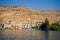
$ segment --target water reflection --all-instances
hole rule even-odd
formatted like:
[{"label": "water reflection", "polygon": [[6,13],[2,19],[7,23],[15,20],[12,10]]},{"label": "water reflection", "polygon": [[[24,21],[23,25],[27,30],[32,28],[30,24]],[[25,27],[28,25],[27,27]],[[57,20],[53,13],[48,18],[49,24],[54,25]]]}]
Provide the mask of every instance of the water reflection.
[{"label": "water reflection", "polygon": [[44,40],[49,40],[49,31],[45,31],[45,37],[46,39]]},{"label": "water reflection", "polygon": [[32,30],[0,30],[0,40],[60,40],[59,36],[60,38],[60,36],[59,32],[60,34],[59,30],[58,32],[54,31],[49,31],[48,33],[45,31]]}]

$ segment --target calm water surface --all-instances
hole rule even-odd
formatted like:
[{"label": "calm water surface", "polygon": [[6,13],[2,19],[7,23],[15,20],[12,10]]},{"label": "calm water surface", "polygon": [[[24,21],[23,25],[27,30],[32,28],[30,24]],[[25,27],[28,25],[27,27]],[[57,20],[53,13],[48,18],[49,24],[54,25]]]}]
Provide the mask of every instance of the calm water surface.
[{"label": "calm water surface", "polygon": [[60,32],[58,31],[50,31],[48,32],[36,30],[0,30],[0,40],[60,40]]}]

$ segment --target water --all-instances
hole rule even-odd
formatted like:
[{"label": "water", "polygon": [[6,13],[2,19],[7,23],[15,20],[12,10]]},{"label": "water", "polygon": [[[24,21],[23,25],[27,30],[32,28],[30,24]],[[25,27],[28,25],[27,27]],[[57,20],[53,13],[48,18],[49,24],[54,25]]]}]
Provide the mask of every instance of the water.
[{"label": "water", "polygon": [[0,40],[60,40],[60,32],[58,31],[50,31],[48,32],[36,30],[10,30],[6,29],[8,30],[0,30]]}]

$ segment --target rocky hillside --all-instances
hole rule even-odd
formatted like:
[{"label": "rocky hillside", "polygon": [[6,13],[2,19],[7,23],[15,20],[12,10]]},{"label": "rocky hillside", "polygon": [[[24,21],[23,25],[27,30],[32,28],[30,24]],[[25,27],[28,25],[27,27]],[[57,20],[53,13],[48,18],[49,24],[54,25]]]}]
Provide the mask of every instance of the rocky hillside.
[{"label": "rocky hillside", "polygon": [[15,6],[12,7],[8,6],[9,7],[5,6],[0,6],[0,22],[13,21],[20,22],[21,21],[34,22],[42,22],[47,18],[49,18],[47,19],[51,22],[49,23],[60,22],[60,10],[34,10],[31,8],[24,7],[18,6],[19,7]]}]

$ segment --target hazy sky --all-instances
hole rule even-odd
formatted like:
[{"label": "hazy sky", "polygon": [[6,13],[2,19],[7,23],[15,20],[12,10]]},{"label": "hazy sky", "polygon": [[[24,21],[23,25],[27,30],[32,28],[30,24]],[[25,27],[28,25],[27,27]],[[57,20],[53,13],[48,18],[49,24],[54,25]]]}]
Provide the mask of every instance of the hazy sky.
[{"label": "hazy sky", "polygon": [[33,9],[44,10],[60,10],[60,0],[0,0],[0,6],[24,6],[29,7]]}]

